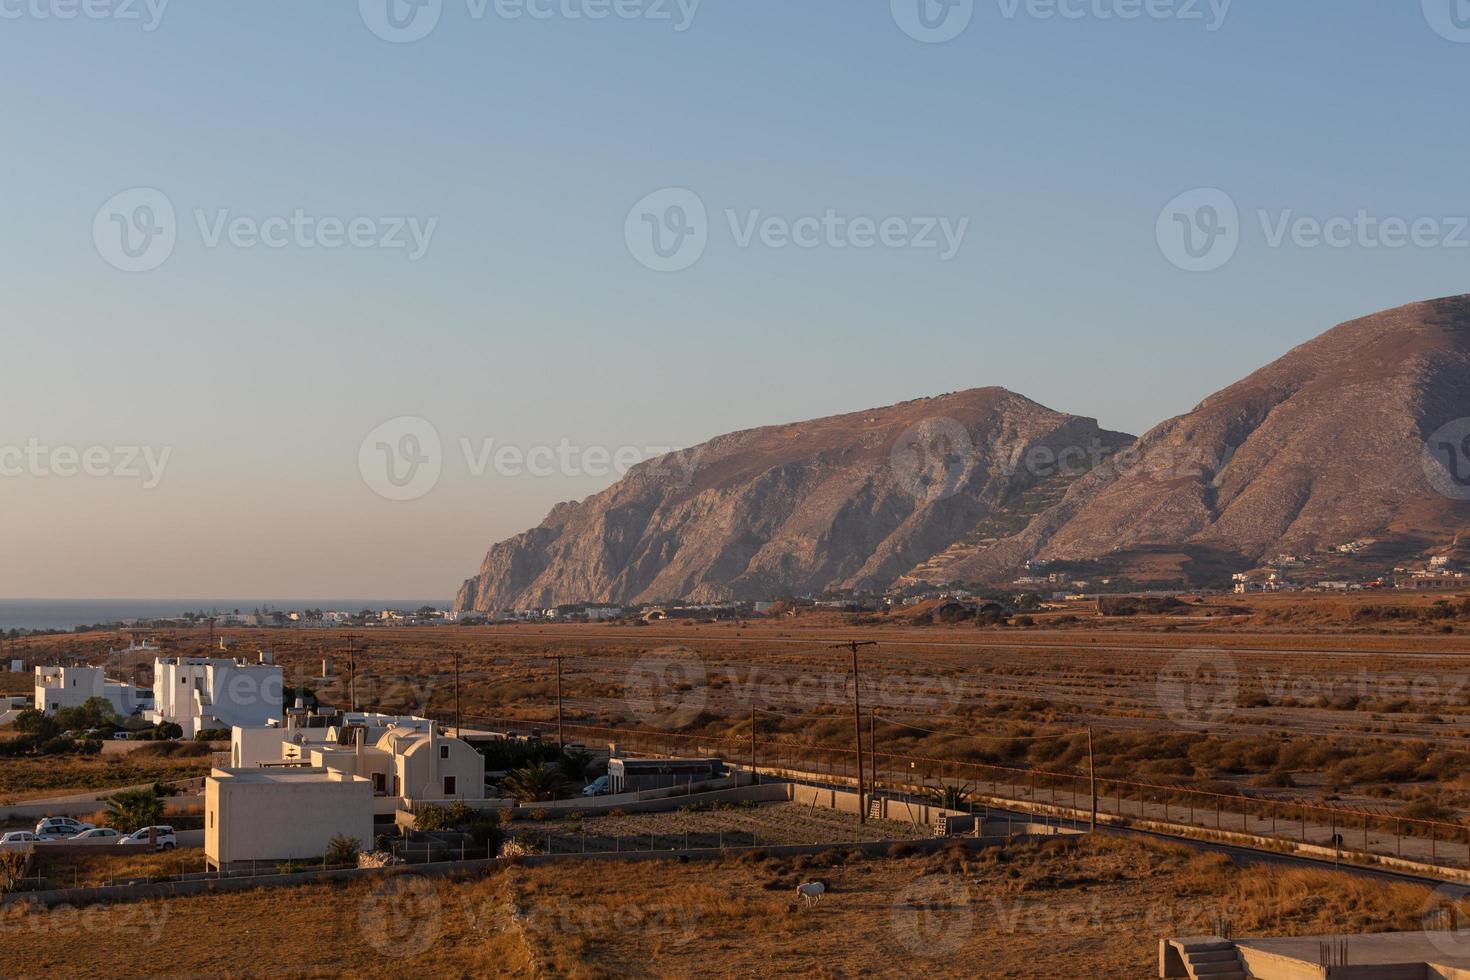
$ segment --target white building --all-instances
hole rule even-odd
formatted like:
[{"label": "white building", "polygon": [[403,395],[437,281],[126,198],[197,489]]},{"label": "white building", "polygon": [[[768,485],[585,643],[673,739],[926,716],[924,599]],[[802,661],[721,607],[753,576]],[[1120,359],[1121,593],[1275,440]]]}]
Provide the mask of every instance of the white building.
[{"label": "white building", "polygon": [[[333,834],[354,838],[366,849],[372,846],[374,816],[387,817],[418,802],[484,801],[484,758],[462,739],[444,736],[433,721],[414,719],[423,726],[392,725],[370,744],[367,725],[353,724],[323,728],[235,728],[231,760],[244,766],[214,770],[206,783],[206,855],[212,867],[227,868],[250,862],[322,856]],[[272,747],[280,754],[269,759]]]},{"label": "white building", "polygon": [[204,729],[262,726],[283,716],[284,683],[281,667],[268,662],[270,655],[262,653],[258,663],[229,659],[174,657],[155,660],[154,688],[155,708],[152,718],[155,722],[172,722],[181,726],[185,739]]},{"label": "white building", "polygon": [[312,715],[293,708],[287,711],[285,725],[251,726],[235,726],[232,730],[231,764],[232,768],[248,768],[310,761],[312,749],[352,743],[351,733],[354,728],[363,728],[367,744],[374,744],[389,728],[398,727],[426,730],[431,723],[428,719],[371,712],[347,712],[331,715]]},{"label": "white building", "polygon": [[361,776],[371,781],[374,797],[393,797],[403,806],[419,801],[484,800],[484,758],[463,740],[442,734],[437,724],[425,719],[408,719],[383,729],[370,723],[348,723],[324,728],[235,728],[232,739],[232,764],[239,768],[303,765]]},{"label": "white building", "polygon": [[91,698],[101,698],[109,703],[116,714],[126,717],[138,712],[150,711],[154,706],[154,692],[127,683],[107,681],[103,667],[81,667],[37,666],[35,670],[34,693],[34,708],[51,716],[61,709],[81,707]]},{"label": "white building", "polygon": [[338,771],[306,768],[260,768],[250,769],[213,770],[205,785],[205,851],[209,865],[219,870],[292,859],[321,859],[335,835],[357,840],[363,850],[371,850],[374,840],[374,812],[371,783],[366,779]]}]

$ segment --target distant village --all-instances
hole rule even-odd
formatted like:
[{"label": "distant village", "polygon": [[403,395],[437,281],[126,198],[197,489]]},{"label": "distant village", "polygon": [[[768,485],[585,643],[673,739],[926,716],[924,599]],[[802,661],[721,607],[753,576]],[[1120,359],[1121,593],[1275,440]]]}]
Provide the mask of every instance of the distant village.
[{"label": "distant village", "polygon": [[1457,560],[1447,555],[1430,556],[1425,561],[1394,565],[1392,573],[1370,578],[1352,579],[1330,574],[1324,577],[1322,571],[1331,568],[1334,560],[1361,555],[1379,542],[1368,537],[1340,545],[1331,551],[1320,555],[1281,554],[1265,563],[1263,568],[1233,575],[1234,593],[1243,594],[1266,592],[1349,592],[1392,589],[1422,591],[1461,589],[1470,586],[1470,575]]},{"label": "distant village", "polygon": [[[964,583],[938,584],[907,580],[881,593],[842,591],[758,600],[711,602],[662,601],[621,605],[586,602],[480,612],[430,606],[350,610],[314,608],[195,611],[161,619],[132,619],[76,627],[76,631],[111,628],[226,627],[298,629],[363,629],[535,622],[609,622],[646,623],[667,620],[721,620],[821,612],[884,614],[894,609],[934,603],[961,602],[977,607],[998,602],[1010,610],[1031,611],[1048,602],[1092,601],[1102,597],[1179,592],[1178,584],[1136,582],[1120,575],[1079,573],[1079,568],[1097,569],[1098,563],[1078,563],[1035,559],[1027,562],[1023,573],[1004,586],[988,587]],[[1316,554],[1280,554],[1253,570],[1232,574],[1231,589],[1188,589],[1194,594],[1339,593],[1385,590],[1434,591],[1470,588],[1470,566],[1445,553],[1394,566],[1385,574],[1350,576],[1344,572],[1379,542],[1365,537]],[[70,632],[57,630],[10,630],[11,635]]]}]

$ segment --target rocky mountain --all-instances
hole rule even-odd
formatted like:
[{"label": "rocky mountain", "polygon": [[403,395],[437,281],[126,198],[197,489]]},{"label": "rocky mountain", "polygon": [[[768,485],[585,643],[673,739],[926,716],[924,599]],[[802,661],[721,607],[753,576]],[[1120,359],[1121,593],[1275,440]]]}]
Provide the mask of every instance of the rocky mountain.
[{"label": "rocky mountain", "polygon": [[1339,325],[1135,440],[997,388],[979,389],[838,417],[736,433],[641,465],[601,495],[557,506],[539,527],[494,546],[457,598],[460,609],[493,610],[582,601],[760,598],[841,588],[879,589],[905,581],[992,583],[1011,581],[1029,560],[1042,559],[1086,576],[1118,575],[1139,584],[1219,584],[1278,555],[1313,555],[1323,575],[1391,567],[1396,561],[1446,552],[1470,562],[1470,295],[1413,304]]},{"label": "rocky mountain", "polygon": [[462,584],[455,608],[482,611],[540,607],[575,601],[627,603],[682,598],[704,601],[812,593],[834,588],[880,588],[957,547],[961,553],[1025,529],[1032,517],[1061,500],[1069,485],[1134,440],[1132,436],[1101,430],[1093,420],[1058,413],[1001,388],[985,388],[808,422],[737,432],[636,466],[616,485],[586,500],[557,505],[540,526],[491,547],[477,575]]},{"label": "rocky mountain", "polygon": [[1103,561],[1106,567],[1141,580],[1217,581],[1226,571],[1251,569],[1266,558],[1322,552],[1363,539],[1375,540],[1356,557],[1380,568],[1405,557],[1454,548],[1470,525],[1470,324],[1470,297],[1462,296],[1414,304],[1341,324],[1206,400],[1191,412],[1158,425],[1123,454],[1074,483],[1061,503],[1034,519],[1024,532],[970,553],[946,571],[958,578],[990,579],[1033,557],[1064,561]]}]

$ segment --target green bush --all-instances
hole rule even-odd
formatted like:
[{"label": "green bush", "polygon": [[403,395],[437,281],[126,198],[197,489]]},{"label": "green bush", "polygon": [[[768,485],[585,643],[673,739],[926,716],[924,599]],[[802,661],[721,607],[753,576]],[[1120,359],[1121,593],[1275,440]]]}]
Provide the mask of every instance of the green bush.
[{"label": "green bush", "polygon": [[425,804],[416,811],[414,822],[414,829],[418,831],[435,831],[442,830],[447,827],[446,812],[445,808],[435,804]]},{"label": "green bush", "polygon": [[360,840],[338,834],[330,838],[325,856],[326,865],[333,866],[349,865],[356,866],[357,862],[357,857],[361,850]]}]

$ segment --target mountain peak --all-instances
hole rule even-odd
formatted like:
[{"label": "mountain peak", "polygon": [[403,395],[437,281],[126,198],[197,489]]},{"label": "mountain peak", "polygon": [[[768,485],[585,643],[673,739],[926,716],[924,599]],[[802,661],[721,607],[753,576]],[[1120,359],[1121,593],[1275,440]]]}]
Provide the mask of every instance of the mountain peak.
[{"label": "mountain peak", "polygon": [[1054,453],[1077,443],[1099,446],[1094,462],[1131,443],[1132,436],[1100,430],[1094,421],[1056,412],[1003,388],[987,386],[857,412],[730,433],[662,459],[640,464],[615,486],[580,503],[559,505],[539,527],[491,547],[478,574],[464,583],[457,607],[484,610],[540,607],[576,601],[629,602],[682,598],[709,600],[812,593],[834,588],[881,588],[949,549],[961,546],[977,526],[998,520],[1002,531],[1019,529],[1042,504],[1057,500],[1080,471],[1042,474],[1015,463],[1033,453]]}]

